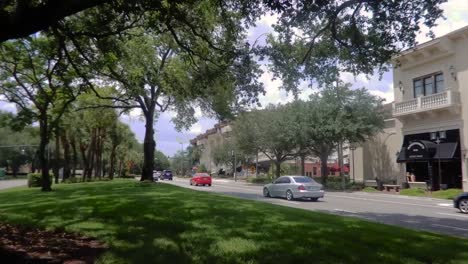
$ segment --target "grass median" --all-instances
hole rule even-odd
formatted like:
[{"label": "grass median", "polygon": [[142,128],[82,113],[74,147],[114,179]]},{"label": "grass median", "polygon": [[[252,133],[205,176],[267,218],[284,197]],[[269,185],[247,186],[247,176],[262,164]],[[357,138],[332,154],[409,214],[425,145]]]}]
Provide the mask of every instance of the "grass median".
[{"label": "grass median", "polygon": [[99,238],[108,244],[111,249],[99,258],[99,263],[468,263],[468,240],[374,223],[353,218],[330,215],[186,189],[166,184],[142,184],[127,179],[111,182],[104,182],[58,185],[52,193],[42,193],[35,189],[20,188],[0,192],[0,221],[5,222],[54,229],[63,229]]}]

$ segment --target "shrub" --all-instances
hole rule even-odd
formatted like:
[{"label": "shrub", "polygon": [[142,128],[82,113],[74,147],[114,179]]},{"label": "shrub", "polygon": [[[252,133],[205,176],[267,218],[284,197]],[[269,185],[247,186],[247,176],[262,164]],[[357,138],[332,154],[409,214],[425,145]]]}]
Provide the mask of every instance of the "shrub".
[{"label": "shrub", "polygon": [[247,182],[252,183],[258,184],[262,184],[271,183],[272,181],[273,180],[269,177],[250,177],[252,178],[247,178]]},{"label": "shrub", "polygon": [[203,164],[202,163],[199,167],[198,165],[197,172],[201,173],[202,172],[207,172],[207,169],[205,165]]},{"label": "shrub", "polygon": [[[29,173],[27,177],[27,183],[28,187],[41,187],[42,185],[42,174],[40,173]],[[52,184],[53,182],[53,177],[54,177],[53,173],[49,173],[50,181]]]},{"label": "shrub", "polygon": [[132,178],[132,179],[136,177],[138,177],[138,175],[134,174],[126,174],[121,176],[119,177],[121,178]]}]

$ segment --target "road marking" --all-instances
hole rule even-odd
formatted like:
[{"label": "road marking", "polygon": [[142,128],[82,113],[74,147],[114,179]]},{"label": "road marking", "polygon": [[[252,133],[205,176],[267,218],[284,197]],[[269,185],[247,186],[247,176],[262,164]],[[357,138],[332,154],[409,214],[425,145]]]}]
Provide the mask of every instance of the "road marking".
[{"label": "road marking", "polygon": [[437,212],[437,214],[451,216],[459,217],[464,218],[468,218],[468,215],[464,215],[455,213],[449,214],[451,213],[443,213]]},{"label": "road marking", "polygon": [[410,203],[399,202],[386,200],[373,199],[365,198],[353,197],[349,196],[333,195],[328,194],[328,197],[333,197],[349,199],[361,200],[368,201],[379,202],[396,204],[403,205],[417,206],[421,207],[440,208],[439,206],[433,205],[426,205]]},{"label": "road marking", "polygon": [[451,207],[454,205],[450,203],[440,203],[436,205],[439,205],[437,206],[447,207]]},{"label": "road marking", "polygon": [[468,229],[464,228],[450,226],[446,225],[436,224],[430,224],[433,226],[437,226],[447,228],[455,229],[457,230],[468,231]]}]

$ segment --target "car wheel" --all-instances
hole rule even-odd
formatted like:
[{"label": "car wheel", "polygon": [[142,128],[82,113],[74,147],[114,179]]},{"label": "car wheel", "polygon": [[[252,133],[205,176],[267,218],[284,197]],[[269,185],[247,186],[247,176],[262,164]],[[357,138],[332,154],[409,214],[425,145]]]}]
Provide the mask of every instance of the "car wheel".
[{"label": "car wheel", "polygon": [[190,185],[193,185],[192,182],[193,181],[190,181]]},{"label": "car wheel", "polygon": [[268,189],[266,188],[264,188],[263,191],[263,196],[266,197],[271,197]]},{"label": "car wheel", "polygon": [[461,199],[459,202],[458,206],[460,211],[463,213],[468,214],[468,199]]},{"label": "car wheel", "polygon": [[292,192],[289,190],[286,192],[286,198],[289,202],[290,201],[294,199]]},{"label": "car wheel", "polygon": [[311,198],[311,201],[315,201],[314,202],[318,201],[319,198]]},{"label": "car wheel", "polygon": [[211,186],[211,184],[208,184],[208,186]]}]

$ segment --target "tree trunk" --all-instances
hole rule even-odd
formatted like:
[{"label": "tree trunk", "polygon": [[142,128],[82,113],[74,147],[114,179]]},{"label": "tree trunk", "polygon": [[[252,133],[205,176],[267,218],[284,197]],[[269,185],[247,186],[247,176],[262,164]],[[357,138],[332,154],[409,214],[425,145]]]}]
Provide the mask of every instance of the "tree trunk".
[{"label": "tree trunk", "polygon": [[55,180],[55,184],[58,184],[59,182],[59,178],[60,160],[60,135],[59,128],[56,128],[55,133],[55,149],[54,158],[53,171]]},{"label": "tree trunk", "polygon": [[88,159],[87,178],[89,181],[92,177],[92,175],[94,166],[94,162],[96,143],[96,129],[93,129],[91,135],[91,142],[88,150],[87,159]]},{"label": "tree trunk", "polygon": [[322,183],[325,187],[327,183],[328,171],[328,165],[327,167],[328,159],[328,154],[322,154],[324,155],[320,155],[321,167],[321,173]]},{"label": "tree trunk", "polygon": [[88,175],[89,163],[88,159],[86,155],[86,147],[84,144],[80,143],[80,150],[82,158],[82,165],[83,169],[82,180],[83,182],[87,180]]},{"label": "tree trunk", "polygon": [[72,175],[70,176],[75,177],[76,175],[76,169],[77,165],[78,155],[76,147],[75,137],[73,135],[70,140],[70,144],[72,149],[72,168]]},{"label": "tree trunk", "polygon": [[97,128],[95,134],[96,132],[95,139],[94,158],[94,177],[96,178],[100,178],[101,169],[100,154],[100,145],[101,139],[100,132],[100,128]]},{"label": "tree trunk", "polygon": [[40,123],[40,142],[38,151],[39,159],[41,167],[42,179],[42,186],[41,190],[44,191],[51,191],[51,183],[49,175],[49,167],[47,153],[46,154],[48,146],[47,148],[49,138],[48,135],[48,131],[47,116],[44,114],[39,123]]},{"label": "tree trunk", "polygon": [[70,178],[70,167],[71,163],[70,154],[70,146],[66,131],[67,130],[63,130],[61,135],[61,139],[64,152],[64,157],[63,176],[63,180]]},{"label": "tree trunk", "polygon": [[342,189],[345,190],[346,188],[346,182],[345,177],[343,171],[343,145],[341,141],[338,145],[338,155],[339,171],[340,176],[342,180]]},{"label": "tree trunk", "polygon": [[116,149],[117,145],[113,145],[111,149],[110,160],[109,174],[109,178],[112,180],[114,176],[115,164]]},{"label": "tree trunk", "polygon": [[146,116],[145,114],[146,123],[144,143],[144,159],[142,171],[141,181],[148,180],[153,182],[153,176],[154,158],[155,146],[156,144],[154,140],[154,130],[153,126],[154,122],[154,110],[151,110]]},{"label": "tree trunk", "polygon": [[300,157],[301,163],[301,176],[305,176],[305,155],[301,155]]},{"label": "tree trunk", "polygon": [[277,161],[275,162],[276,168],[275,174],[276,178],[280,177],[281,173],[281,162],[279,161]]},{"label": "tree trunk", "polygon": [[121,177],[124,175],[122,174],[123,160],[121,159],[119,159],[119,163],[118,172],[119,177]]}]

